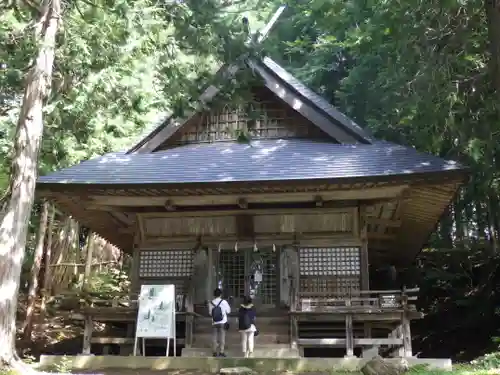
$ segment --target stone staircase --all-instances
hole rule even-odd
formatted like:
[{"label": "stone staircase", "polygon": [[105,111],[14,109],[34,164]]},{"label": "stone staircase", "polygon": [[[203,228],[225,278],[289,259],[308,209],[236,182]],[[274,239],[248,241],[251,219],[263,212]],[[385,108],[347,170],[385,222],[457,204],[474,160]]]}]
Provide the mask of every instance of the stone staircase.
[{"label": "stone staircase", "polygon": [[[257,317],[257,326],[260,333],[255,339],[254,358],[295,358],[299,357],[299,350],[290,348],[289,327],[289,321],[287,317]],[[184,348],[182,352],[183,357],[212,357],[212,320],[208,317],[202,318],[197,318],[195,322],[192,348]],[[225,352],[228,357],[243,357],[241,350],[241,339],[237,324],[237,319],[231,316],[229,319],[230,328],[226,333],[226,347]]]},{"label": "stone staircase", "polygon": [[[257,341],[254,349],[253,358],[296,358],[300,357],[299,350],[290,348],[290,345],[282,344],[260,345]],[[212,350],[207,348],[184,348],[182,351],[182,357],[212,357]],[[230,358],[240,358],[244,357],[239,342],[237,346],[227,346],[225,352],[226,356]]]}]

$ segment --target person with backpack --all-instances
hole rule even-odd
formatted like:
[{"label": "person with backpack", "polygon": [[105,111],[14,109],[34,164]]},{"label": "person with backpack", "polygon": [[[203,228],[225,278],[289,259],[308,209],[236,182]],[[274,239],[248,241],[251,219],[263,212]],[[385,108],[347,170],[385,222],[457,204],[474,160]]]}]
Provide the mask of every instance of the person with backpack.
[{"label": "person with backpack", "polygon": [[224,351],[225,347],[226,326],[228,323],[228,315],[230,314],[231,310],[229,303],[224,299],[222,297],[222,290],[218,288],[214,290],[214,299],[210,302],[209,307],[209,313],[212,317],[213,335],[213,357],[225,357]]},{"label": "person with backpack", "polygon": [[256,317],[256,311],[250,297],[245,296],[241,305],[239,309],[238,319],[239,329],[241,336],[242,350],[245,357],[246,358],[253,356],[254,344],[254,338],[258,333],[257,329],[255,325]]}]

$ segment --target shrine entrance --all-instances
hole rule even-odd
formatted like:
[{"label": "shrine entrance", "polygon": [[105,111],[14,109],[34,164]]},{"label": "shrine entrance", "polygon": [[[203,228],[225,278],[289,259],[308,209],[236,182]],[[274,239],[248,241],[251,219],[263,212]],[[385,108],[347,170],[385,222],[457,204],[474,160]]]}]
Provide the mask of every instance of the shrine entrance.
[{"label": "shrine entrance", "polygon": [[217,278],[216,285],[222,289],[224,297],[227,298],[233,308],[237,307],[241,304],[243,296],[249,295],[254,299],[254,304],[260,311],[268,309],[273,309],[277,307],[279,303],[279,285],[278,252],[270,248],[265,248],[256,250],[252,249],[227,250],[215,251],[214,258],[215,274]]}]

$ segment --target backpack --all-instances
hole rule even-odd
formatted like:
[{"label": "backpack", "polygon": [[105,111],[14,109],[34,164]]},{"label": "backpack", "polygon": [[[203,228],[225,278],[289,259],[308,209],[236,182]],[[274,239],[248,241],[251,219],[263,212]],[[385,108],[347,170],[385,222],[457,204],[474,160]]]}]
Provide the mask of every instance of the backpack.
[{"label": "backpack", "polygon": [[250,328],[252,323],[252,321],[249,312],[251,311],[242,307],[239,312],[239,330],[246,330]]},{"label": "backpack", "polygon": [[211,303],[213,307],[211,314],[212,315],[213,323],[218,323],[222,322],[223,318],[223,313],[221,308],[220,305],[223,301],[222,298],[216,306],[212,301]]}]

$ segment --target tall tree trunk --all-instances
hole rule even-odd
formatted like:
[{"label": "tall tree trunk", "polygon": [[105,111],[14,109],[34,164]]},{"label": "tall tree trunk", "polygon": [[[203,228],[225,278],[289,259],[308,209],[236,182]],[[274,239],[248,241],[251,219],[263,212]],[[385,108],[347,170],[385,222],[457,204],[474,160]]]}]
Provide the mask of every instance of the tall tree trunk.
[{"label": "tall tree trunk", "polygon": [[453,213],[451,207],[448,212],[442,217],[439,228],[442,246],[448,250],[453,248],[453,239],[452,235],[453,223]]},{"label": "tall tree trunk", "polygon": [[56,37],[60,22],[61,4],[60,0],[42,0],[40,7],[39,17],[35,25],[35,42],[38,47],[36,58],[26,77],[25,89],[14,141],[14,152],[8,196],[4,205],[5,214],[0,223],[0,359],[6,363],[14,363],[17,357],[15,350],[16,318],[17,300],[25,248],[28,225],[33,204],[36,184],[38,156],[43,132],[43,104],[50,91],[55,50]]},{"label": "tall tree trunk", "polygon": [[453,206],[454,222],[455,222],[456,230],[456,236],[457,242],[461,245],[462,245],[465,237],[465,233],[463,215],[462,205],[459,203],[460,197],[459,199],[458,197]]},{"label": "tall tree trunk", "polygon": [[55,208],[56,207],[52,206],[50,216],[48,220],[48,235],[46,248],[45,255],[45,267],[43,284],[42,289],[42,298],[40,310],[40,323],[44,322],[46,311],[46,305],[48,298],[50,295],[51,287],[50,283],[51,279],[51,271],[52,253],[53,231],[55,216]]},{"label": "tall tree trunk", "polygon": [[484,211],[480,200],[476,199],[474,203],[475,203],[475,209],[477,230],[476,237],[480,240],[478,241],[483,241],[485,237],[486,229],[486,222],[484,214]]},{"label": "tall tree trunk", "polygon": [[496,208],[492,201],[492,195],[495,193],[489,193],[487,200],[487,207],[488,229],[489,239],[491,246],[491,255],[496,255],[498,251],[498,239],[496,235],[495,226]]},{"label": "tall tree trunk", "polygon": [[487,18],[490,55],[490,62],[489,64],[493,87],[497,93],[497,95],[500,95],[500,0],[484,0],[485,13]]},{"label": "tall tree trunk", "polygon": [[31,271],[31,281],[29,289],[25,323],[23,333],[23,337],[26,341],[30,341],[33,325],[33,316],[35,310],[39,276],[44,250],[44,248],[47,226],[49,206],[48,202],[44,202],[37,238],[37,244],[35,249],[33,265]]}]

